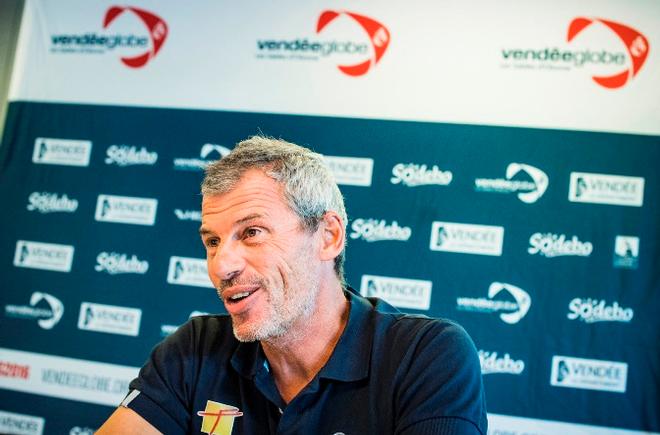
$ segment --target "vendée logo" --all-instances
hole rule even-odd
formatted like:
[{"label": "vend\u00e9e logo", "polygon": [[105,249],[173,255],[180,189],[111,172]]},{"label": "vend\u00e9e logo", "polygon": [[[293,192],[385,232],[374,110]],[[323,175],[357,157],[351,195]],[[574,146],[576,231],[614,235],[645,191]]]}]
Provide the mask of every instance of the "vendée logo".
[{"label": "vend\u00e9e logo", "polygon": [[613,89],[622,87],[636,76],[644,64],[649,52],[649,46],[648,39],[638,31],[626,25],[607,20],[600,18],[591,18],[579,17],[572,20],[569,26],[567,37],[569,43],[584,30],[594,23],[600,23],[604,25],[617,35],[624,45],[633,66],[611,76],[592,76],[592,79],[598,84],[606,88]]},{"label": "vend\u00e9e logo", "polygon": [[316,32],[319,33],[329,24],[341,15],[345,15],[351,18],[362,27],[364,31],[368,34],[374,53],[371,58],[354,65],[337,65],[338,69],[349,76],[360,76],[365,74],[374,66],[378,63],[384,54],[390,42],[390,34],[388,29],[381,23],[371,18],[361,15],[346,11],[325,10],[318,18]]},{"label": "vend\u00e9e logo", "polygon": [[132,12],[142,23],[148,32],[148,36],[132,34],[111,34],[103,32],[100,34],[93,31],[82,34],[57,34],[51,35],[51,51],[58,53],[104,54],[116,48],[122,48],[133,49],[146,48],[147,50],[141,54],[121,57],[121,62],[129,68],[139,68],[144,66],[159,53],[168,35],[168,27],[165,21],[154,13],[139,8],[128,6],[112,6],[106,11],[103,21],[103,29],[107,29],[118,17],[126,12]]},{"label": "vend\u00e9e logo", "polygon": [[107,28],[115,19],[126,11],[132,12],[141,19],[149,32],[152,44],[151,49],[139,55],[131,57],[121,57],[121,61],[127,66],[133,68],[138,68],[143,66],[158,53],[166,39],[168,32],[167,24],[161,18],[154,14],[145,10],[133,7],[128,7],[114,6],[109,8],[105,15],[104,19],[103,28]]}]

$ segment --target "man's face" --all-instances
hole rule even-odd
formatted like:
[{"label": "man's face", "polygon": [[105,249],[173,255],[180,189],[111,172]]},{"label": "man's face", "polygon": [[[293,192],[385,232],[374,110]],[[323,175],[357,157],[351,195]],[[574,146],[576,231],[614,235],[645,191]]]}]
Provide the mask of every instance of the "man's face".
[{"label": "man's face", "polygon": [[[204,196],[202,207],[202,225],[200,232],[206,249],[209,275],[232,320],[235,337],[242,341],[266,340],[290,332],[294,323],[308,318],[315,308],[318,291],[321,262],[318,255],[319,233],[310,233],[303,229],[299,218],[289,207],[284,198],[281,185],[259,170],[254,169],[246,172],[234,188],[228,193]],[[297,327],[305,327],[299,323]]]}]

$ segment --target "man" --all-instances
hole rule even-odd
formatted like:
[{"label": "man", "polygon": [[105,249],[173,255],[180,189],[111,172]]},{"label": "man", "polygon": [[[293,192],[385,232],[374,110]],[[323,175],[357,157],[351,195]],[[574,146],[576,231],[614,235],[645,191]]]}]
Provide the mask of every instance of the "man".
[{"label": "man", "polygon": [[200,233],[207,253],[208,273],[230,316],[196,316],[157,346],[131,387],[131,392],[98,433],[143,434],[213,433],[218,434],[486,434],[487,426],[480,366],[473,343],[461,327],[451,322],[403,314],[381,300],[361,297],[344,285],[343,268],[347,216],[340,191],[319,155],[289,142],[254,136],[238,144],[228,156],[208,166],[202,186],[202,222]]}]

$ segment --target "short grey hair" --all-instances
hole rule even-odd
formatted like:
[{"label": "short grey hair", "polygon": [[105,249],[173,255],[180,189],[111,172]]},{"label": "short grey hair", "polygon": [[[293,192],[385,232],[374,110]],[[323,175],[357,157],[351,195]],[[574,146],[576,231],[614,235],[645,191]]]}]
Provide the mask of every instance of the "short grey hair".
[{"label": "short grey hair", "polygon": [[[311,232],[316,231],[323,216],[327,211],[335,211],[341,218],[346,231],[347,219],[343,197],[332,174],[324,163],[323,156],[307,148],[282,140],[258,135],[239,142],[229,154],[207,166],[201,188],[202,195],[211,195],[227,193],[233,189],[245,172],[251,169],[260,169],[267,175],[282,185],[285,198],[291,210],[300,218],[303,228]],[[345,247],[335,259],[334,269],[340,281],[344,285],[344,271]]]}]

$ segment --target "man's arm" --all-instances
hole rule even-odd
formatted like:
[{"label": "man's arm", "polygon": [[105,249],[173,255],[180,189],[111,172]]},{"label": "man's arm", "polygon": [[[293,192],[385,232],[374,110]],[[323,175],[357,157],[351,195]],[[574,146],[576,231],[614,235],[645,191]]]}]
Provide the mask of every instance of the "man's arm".
[{"label": "man's arm", "polygon": [[187,433],[190,417],[187,405],[188,398],[186,392],[189,391],[190,367],[194,363],[195,359],[191,349],[194,342],[192,321],[189,321],[155,347],[145,365],[141,368],[137,378],[130,383],[129,392],[120,405],[99,430],[98,434],[155,434],[182,435]]},{"label": "man's arm", "polygon": [[116,434],[127,435],[159,435],[163,434],[134,411],[126,407],[120,406],[115,411],[96,433],[98,435],[112,435]]}]

